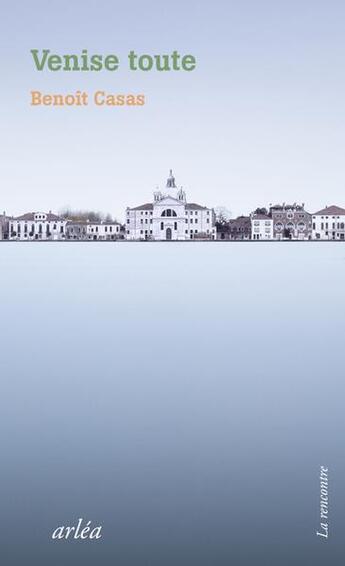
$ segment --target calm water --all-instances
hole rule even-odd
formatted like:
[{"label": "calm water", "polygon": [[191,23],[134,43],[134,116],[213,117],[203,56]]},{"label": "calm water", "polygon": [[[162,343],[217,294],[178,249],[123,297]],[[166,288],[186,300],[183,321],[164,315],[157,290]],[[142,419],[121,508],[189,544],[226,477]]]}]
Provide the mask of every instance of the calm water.
[{"label": "calm water", "polygon": [[[345,469],[343,446],[344,416],[344,319],[345,245],[328,243],[148,243],[0,244],[1,284],[1,398],[0,402],[1,468],[1,564],[149,566],[334,565],[343,564]],[[101,542],[51,542],[50,535],[58,525],[74,525],[79,517],[104,526]],[[330,466],[331,498],[330,522],[331,538],[326,544],[315,536],[319,518],[319,465]]]}]

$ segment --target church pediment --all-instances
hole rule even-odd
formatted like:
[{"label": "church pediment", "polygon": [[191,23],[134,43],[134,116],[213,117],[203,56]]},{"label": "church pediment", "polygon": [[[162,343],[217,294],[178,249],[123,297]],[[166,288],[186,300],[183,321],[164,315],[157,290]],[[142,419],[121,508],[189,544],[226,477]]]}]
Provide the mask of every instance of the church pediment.
[{"label": "church pediment", "polygon": [[156,207],[157,206],[163,206],[165,207],[169,205],[173,206],[180,205],[178,206],[183,206],[186,204],[185,203],[168,195],[169,196],[164,197],[157,202],[154,203]]}]

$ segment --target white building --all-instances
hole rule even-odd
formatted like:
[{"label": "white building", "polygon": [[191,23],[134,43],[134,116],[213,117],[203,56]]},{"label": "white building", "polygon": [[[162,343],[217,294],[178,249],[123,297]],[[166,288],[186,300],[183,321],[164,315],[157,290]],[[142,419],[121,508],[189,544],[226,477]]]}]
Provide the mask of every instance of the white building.
[{"label": "white building", "polygon": [[99,221],[101,222],[86,222],[86,235],[87,239],[94,240],[114,240],[119,238],[121,226],[119,223],[115,222]]},{"label": "white building", "polygon": [[332,205],[321,210],[313,214],[312,219],[312,239],[321,240],[345,240],[345,209],[334,205]]},{"label": "white building", "polygon": [[67,220],[52,213],[36,212],[31,212],[15,218],[10,218],[9,223],[9,239],[25,241],[30,240],[60,240],[65,239],[66,228]]},{"label": "white building", "polygon": [[154,192],[154,199],[152,203],[147,203],[134,208],[126,208],[126,240],[173,240],[210,239],[216,239],[215,215],[213,209],[194,203],[187,203],[185,190],[177,187],[171,170],[164,193],[158,190]]},{"label": "white building", "polygon": [[263,214],[252,213],[251,218],[251,234],[252,240],[273,240],[273,220],[269,215]]}]

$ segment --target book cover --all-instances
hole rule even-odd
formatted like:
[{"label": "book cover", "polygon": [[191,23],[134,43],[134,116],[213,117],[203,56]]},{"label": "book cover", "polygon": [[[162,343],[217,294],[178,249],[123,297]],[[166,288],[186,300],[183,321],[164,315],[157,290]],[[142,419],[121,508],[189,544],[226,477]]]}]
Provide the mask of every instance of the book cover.
[{"label": "book cover", "polygon": [[344,186],[344,7],[341,2],[301,1],[142,2],[13,0],[2,5],[0,23],[2,56],[0,194],[1,384],[0,563],[4,566],[341,566],[344,562],[344,362],[345,197]]}]

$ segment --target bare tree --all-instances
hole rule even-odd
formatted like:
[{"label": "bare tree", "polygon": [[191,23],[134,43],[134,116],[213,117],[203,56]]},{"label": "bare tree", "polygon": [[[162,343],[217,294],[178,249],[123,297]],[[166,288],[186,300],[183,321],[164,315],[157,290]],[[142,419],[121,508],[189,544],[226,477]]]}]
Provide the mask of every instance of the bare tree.
[{"label": "bare tree", "polygon": [[214,209],[216,217],[216,221],[217,225],[221,225],[220,226],[228,224],[228,223],[231,218],[231,211],[225,207],[223,206],[218,206],[214,208]]},{"label": "bare tree", "polygon": [[100,222],[104,221],[111,222],[116,221],[110,213],[103,213],[99,211],[87,210],[74,210],[68,207],[64,207],[64,208],[60,210],[60,215],[64,218],[75,221],[81,221],[88,222],[86,221],[95,222]]}]

